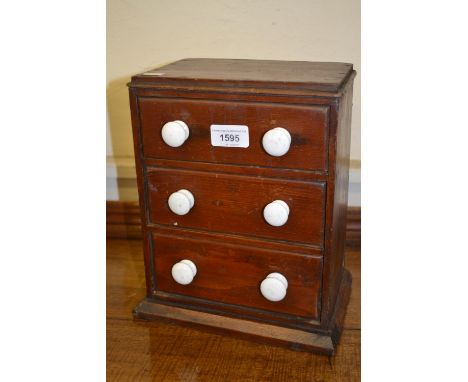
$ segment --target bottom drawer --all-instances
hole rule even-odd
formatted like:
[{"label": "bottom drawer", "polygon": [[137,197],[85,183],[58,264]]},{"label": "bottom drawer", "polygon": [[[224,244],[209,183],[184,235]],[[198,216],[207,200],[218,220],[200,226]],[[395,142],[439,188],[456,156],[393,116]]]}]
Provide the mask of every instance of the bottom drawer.
[{"label": "bottom drawer", "polygon": [[[321,256],[312,256],[256,247],[240,246],[220,241],[201,238],[188,237],[183,234],[176,235],[153,233],[153,241],[152,245],[154,258],[156,290],[224,303],[250,307],[314,319],[318,319],[320,312],[320,299],[322,264]],[[286,296],[281,300],[273,302],[266,299],[262,294],[260,288],[263,280],[272,272],[281,273],[287,280]],[[172,267],[183,259],[190,260],[196,267],[196,274],[188,285],[182,285],[173,280]],[[183,273],[188,271],[191,278],[192,266],[186,263],[177,269]],[[277,278],[273,284],[275,291],[278,283]],[[264,283],[264,288],[268,288],[272,284]],[[285,282],[281,282],[280,289]]]}]

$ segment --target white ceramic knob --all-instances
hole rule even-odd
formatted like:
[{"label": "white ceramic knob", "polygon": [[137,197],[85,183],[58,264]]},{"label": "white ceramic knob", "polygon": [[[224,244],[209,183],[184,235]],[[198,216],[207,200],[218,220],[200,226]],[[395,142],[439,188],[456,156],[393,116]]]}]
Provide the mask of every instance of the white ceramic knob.
[{"label": "white ceramic knob", "polygon": [[286,277],[279,273],[270,273],[262,282],[260,286],[261,293],[267,300],[275,302],[283,300],[285,298],[287,289],[288,287],[288,283]]},{"label": "white ceramic knob", "polygon": [[266,132],[263,137],[262,142],[264,148],[267,153],[273,156],[277,157],[285,155],[289,150],[291,143],[291,136],[289,132],[285,129],[281,127],[277,127]]},{"label": "white ceramic knob", "polygon": [[166,144],[172,147],[179,147],[188,139],[189,135],[189,129],[186,123],[178,120],[176,121],[167,122],[163,127],[161,131],[162,137]]},{"label": "white ceramic knob", "polygon": [[182,285],[186,285],[190,284],[193,280],[197,272],[196,264],[189,260],[185,259],[173,265],[171,273],[174,280],[178,283]]},{"label": "white ceramic knob", "polygon": [[186,215],[191,209],[194,205],[195,200],[193,195],[190,191],[183,189],[178,191],[171,194],[168,200],[168,205],[172,212],[178,215]]},{"label": "white ceramic knob", "polygon": [[264,217],[268,224],[276,227],[284,225],[287,222],[290,211],[289,207],[284,201],[280,200],[275,200],[267,205],[264,209],[263,212]]}]

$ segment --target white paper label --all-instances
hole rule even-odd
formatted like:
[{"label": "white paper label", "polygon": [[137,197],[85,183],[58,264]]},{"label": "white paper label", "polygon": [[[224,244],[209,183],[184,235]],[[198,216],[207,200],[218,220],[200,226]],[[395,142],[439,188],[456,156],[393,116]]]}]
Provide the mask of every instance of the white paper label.
[{"label": "white paper label", "polygon": [[210,125],[211,135],[211,143],[213,146],[230,147],[236,147],[245,148],[249,147],[249,135],[248,126],[242,125]]}]

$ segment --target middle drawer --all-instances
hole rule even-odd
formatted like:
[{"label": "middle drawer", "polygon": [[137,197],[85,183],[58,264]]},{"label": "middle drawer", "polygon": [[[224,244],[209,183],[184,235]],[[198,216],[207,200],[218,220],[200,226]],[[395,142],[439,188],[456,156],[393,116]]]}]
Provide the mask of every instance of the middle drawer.
[{"label": "middle drawer", "polygon": [[[253,236],[278,240],[305,243],[322,247],[324,232],[325,182],[297,181],[195,171],[160,168],[147,168],[147,195],[149,207],[149,222],[158,224]],[[264,218],[263,211],[266,205],[276,200],[282,200],[289,206],[289,214],[286,223],[282,226],[271,226]],[[193,208],[185,215],[177,215],[170,210],[168,203],[169,196],[181,189],[189,190],[193,194],[195,201]]]}]

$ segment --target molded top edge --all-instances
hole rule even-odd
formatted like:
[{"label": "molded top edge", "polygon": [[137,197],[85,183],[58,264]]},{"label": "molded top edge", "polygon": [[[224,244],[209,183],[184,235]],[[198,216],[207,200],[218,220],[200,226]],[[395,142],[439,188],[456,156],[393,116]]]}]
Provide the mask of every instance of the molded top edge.
[{"label": "molded top edge", "polygon": [[353,65],[348,63],[325,62],[289,61],[230,59],[188,58],[133,76],[129,87],[145,85],[149,87],[161,85],[171,85],[195,87],[200,86],[240,88],[279,89],[295,89],[316,92],[327,92],[331,93],[338,92],[353,75]]}]

